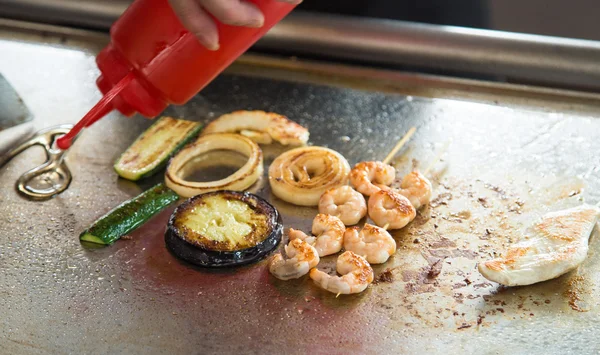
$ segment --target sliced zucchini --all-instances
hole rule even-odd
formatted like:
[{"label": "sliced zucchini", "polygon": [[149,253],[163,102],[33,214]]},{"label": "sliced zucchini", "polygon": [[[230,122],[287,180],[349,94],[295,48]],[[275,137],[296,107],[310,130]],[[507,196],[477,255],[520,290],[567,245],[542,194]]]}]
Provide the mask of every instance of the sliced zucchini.
[{"label": "sliced zucchini", "polygon": [[134,181],[153,175],[163,167],[171,156],[188,143],[199,133],[201,127],[200,123],[164,116],[151,126],[135,140],[132,144],[120,157],[115,163],[114,168],[118,175],[126,179]]},{"label": "sliced zucchini", "polygon": [[144,223],[156,214],[174,202],[178,200],[179,196],[161,183],[133,198],[121,204],[100,218],[91,226],[80,235],[80,240],[105,245],[111,244]]},{"label": "sliced zucchini", "polygon": [[218,191],[195,196],[189,199],[178,207],[171,216],[165,236],[166,245],[175,256],[193,264],[205,267],[226,267],[247,264],[260,260],[275,248],[281,240],[283,227],[278,211],[264,199],[250,193],[233,191]]}]

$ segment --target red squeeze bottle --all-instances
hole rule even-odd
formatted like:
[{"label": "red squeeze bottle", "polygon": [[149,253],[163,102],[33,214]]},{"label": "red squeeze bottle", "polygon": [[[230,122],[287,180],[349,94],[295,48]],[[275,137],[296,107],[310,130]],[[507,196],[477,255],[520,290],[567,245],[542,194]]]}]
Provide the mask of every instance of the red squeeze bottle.
[{"label": "red squeeze bottle", "polygon": [[194,96],[278,22],[292,10],[295,6],[275,0],[249,0],[259,7],[264,14],[265,22],[261,28],[251,28],[225,25],[216,21],[219,34],[220,48],[216,51],[211,51],[202,46],[193,34],[184,28],[166,0],[136,0],[111,27],[111,42],[98,54],[96,61],[101,73],[96,84],[105,96],[66,135],[59,138],[56,143],[59,148],[65,150],[69,148],[74,137],[84,128],[94,123],[114,109],[130,117],[137,112],[151,119],[159,114],[170,104],[184,104]]}]

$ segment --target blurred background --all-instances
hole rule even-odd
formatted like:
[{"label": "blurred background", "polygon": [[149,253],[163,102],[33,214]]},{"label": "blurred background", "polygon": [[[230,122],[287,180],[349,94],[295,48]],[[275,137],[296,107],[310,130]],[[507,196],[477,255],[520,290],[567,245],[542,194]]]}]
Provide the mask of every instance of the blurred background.
[{"label": "blurred background", "polygon": [[600,11],[600,1],[594,0],[574,0],[570,1],[558,0],[492,0],[489,4],[489,11],[491,15],[491,28],[509,31],[530,33],[586,39],[600,40],[600,22],[598,18]]},{"label": "blurred background", "polygon": [[393,0],[346,1],[342,0],[306,0],[300,7],[307,10],[384,18],[445,25],[450,25],[490,29],[565,37],[600,40],[600,22],[597,17],[600,12],[600,1],[596,0],[466,0],[421,0],[417,1]]}]

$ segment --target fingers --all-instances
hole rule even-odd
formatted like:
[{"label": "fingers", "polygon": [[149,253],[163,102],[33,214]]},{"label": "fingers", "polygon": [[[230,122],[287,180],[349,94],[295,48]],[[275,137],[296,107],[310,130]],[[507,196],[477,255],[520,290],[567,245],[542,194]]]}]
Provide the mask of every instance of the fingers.
[{"label": "fingers", "polygon": [[197,37],[201,44],[210,50],[214,51],[219,49],[219,41],[217,28],[212,18],[201,7],[197,0],[168,0],[174,11],[181,21],[184,26],[193,34]]},{"label": "fingers", "polygon": [[[264,23],[264,16],[258,7],[252,3],[244,0],[168,0],[174,11],[186,28],[197,37],[201,44],[210,50],[219,50],[219,41],[217,27],[209,13],[223,23],[230,25],[252,27],[262,27]],[[302,2],[302,0],[278,0],[280,1],[296,5]]]},{"label": "fingers", "polygon": [[249,2],[241,0],[198,0],[202,7],[205,9],[218,19],[222,23],[230,25],[252,27],[262,27],[264,20],[264,16],[258,7]]}]

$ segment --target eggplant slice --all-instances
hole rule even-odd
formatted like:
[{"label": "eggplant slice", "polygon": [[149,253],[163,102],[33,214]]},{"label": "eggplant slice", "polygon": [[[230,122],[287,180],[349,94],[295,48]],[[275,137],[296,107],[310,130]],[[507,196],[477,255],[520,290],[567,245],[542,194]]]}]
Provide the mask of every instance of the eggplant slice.
[{"label": "eggplant slice", "polygon": [[173,255],[192,264],[203,267],[218,268],[244,265],[260,260],[277,247],[282,238],[283,228],[281,217],[276,209],[264,199],[248,192],[226,191],[216,191],[192,197],[176,208],[169,221],[165,237],[166,246]]}]

